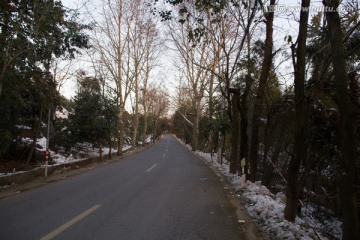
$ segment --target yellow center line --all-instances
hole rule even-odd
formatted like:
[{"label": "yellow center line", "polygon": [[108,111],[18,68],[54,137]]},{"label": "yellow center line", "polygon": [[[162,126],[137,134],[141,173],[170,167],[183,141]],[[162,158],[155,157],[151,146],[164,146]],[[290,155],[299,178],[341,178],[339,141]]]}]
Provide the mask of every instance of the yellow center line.
[{"label": "yellow center line", "polygon": [[157,165],[157,163],[155,164],[145,171],[147,172],[147,173],[154,169]]},{"label": "yellow center line", "polygon": [[80,214],[64,224],[58,228],[48,234],[40,239],[41,240],[49,240],[53,238],[67,229],[79,221],[83,218],[90,214],[100,207],[102,206],[100,205],[96,205],[94,206]]}]

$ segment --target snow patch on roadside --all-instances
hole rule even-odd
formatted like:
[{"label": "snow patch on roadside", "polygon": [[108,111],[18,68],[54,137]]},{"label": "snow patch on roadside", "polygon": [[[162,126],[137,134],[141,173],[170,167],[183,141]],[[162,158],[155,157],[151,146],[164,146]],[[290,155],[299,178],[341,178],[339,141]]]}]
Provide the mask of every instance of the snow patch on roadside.
[{"label": "snow patch on roadside", "polygon": [[[99,157],[99,148],[93,147],[89,144],[83,143],[85,144],[81,144],[81,149],[76,155],[78,154],[85,157],[75,156],[72,154],[64,155],[66,154],[56,153],[49,149],[49,155],[54,163],[48,166],[56,166],[67,163],[80,162],[87,158],[92,157]],[[36,151],[44,153],[46,152],[46,141],[47,141],[46,137],[42,137],[37,139],[36,144]],[[26,172],[27,171],[18,171],[17,172],[15,168],[13,172],[0,173],[0,177],[2,176],[6,176],[18,174]],[[22,142],[29,144],[33,141],[29,138],[21,138]],[[104,146],[103,151],[103,155],[107,155],[110,149]],[[125,151],[131,148],[131,145],[124,144],[123,149],[121,150]],[[39,166],[40,168],[45,166],[45,158],[44,162]],[[112,154],[118,150],[113,147]]]}]

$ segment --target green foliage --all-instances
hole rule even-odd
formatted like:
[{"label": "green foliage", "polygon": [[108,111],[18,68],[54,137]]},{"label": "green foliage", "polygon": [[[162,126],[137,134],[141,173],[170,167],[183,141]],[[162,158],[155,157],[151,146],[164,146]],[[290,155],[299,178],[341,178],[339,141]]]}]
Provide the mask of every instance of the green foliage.
[{"label": "green foliage", "polygon": [[115,97],[111,98],[112,97],[103,96],[102,98],[103,104],[102,113],[102,117],[100,118],[101,130],[105,132],[105,136],[102,139],[102,141],[107,141],[105,140],[111,141],[111,139],[115,139],[117,136],[117,129],[118,115],[117,102]]},{"label": "green foliage", "polygon": [[79,142],[86,142],[95,143],[102,140],[98,139],[103,137],[104,133],[101,128],[100,121],[101,123],[102,105],[102,101],[100,93],[98,90],[98,84],[97,79],[90,77],[85,77],[79,80],[82,86],[79,90],[74,98],[74,112],[70,115],[70,119],[69,119],[71,123],[70,127],[71,137],[74,143]]},{"label": "green foliage", "polygon": [[39,134],[36,130],[39,122],[45,122],[47,118],[47,111],[51,104],[54,108],[60,101],[55,82],[49,71],[52,60],[58,57],[73,58],[80,48],[89,48],[88,37],[85,32],[90,26],[77,23],[77,13],[67,10],[62,6],[61,1],[45,0],[13,0],[11,1],[0,1],[0,109],[3,114],[0,118],[0,132],[5,134],[0,134],[0,156],[7,152],[13,152],[10,148],[14,147],[13,139],[23,136],[32,137]]},{"label": "green foliage", "polygon": [[[235,8],[240,8],[240,6],[248,7],[246,2],[242,0],[241,5],[238,1],[230,0],[197,0],[193,1],[185,0],[164,0],[162,1],[164,5],[168,5],[176,7],[178,13],[174,15],[173,10],[168,10],[168,6],[161,10],[157,8],[159,0],[153,0],[154,4],[153,13],[157,13],[161,16],[161,21],[168,21],[174,19],[177,15],[179,23],[183,24],[188,21],[190,17],[194,17],[193,13],[188,9],[192,4],[197,12],[208,12],[209,10],[212,19],[211,22],[214,23],[220,22],[222,17],[226,18],[226,10],[228,7]],[[188,29],[189,33],[189,39],[195,43],[193,44],[199,43],[204,37],[206,41],[207,30],[209,29],[202,27],[203,17],[195,17],[195,21],[196,23],[194,27]],[[254,2],[255,5],[253,10],[257,11],[258,0]]]},{"label": "green foliage", "polygon": [[80,142],[81,143],[86,142],[94,144],[106,144],[110,139],[115,137],[116,135],[117,112],[116,99],[103,96],[101,92],[100,84],[98,79],[84,75],[80,75],[78,80],[80,88],[74,98],[73,111],[69,118],[70,124],[69,128],[71,139],[73,144]]}]

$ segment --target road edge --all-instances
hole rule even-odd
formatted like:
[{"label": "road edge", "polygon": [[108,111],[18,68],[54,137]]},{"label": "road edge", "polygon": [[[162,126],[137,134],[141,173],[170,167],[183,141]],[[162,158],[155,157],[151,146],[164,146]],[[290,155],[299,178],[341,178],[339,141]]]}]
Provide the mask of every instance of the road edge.
[{"label": "road edge", "polygon": [[188,148],[175,136],[176,138],[183,146],[186,149],[190,152],[205,165],[210,168],[213,173],[217,176],[224,189],[228,199],[231,204],[232,205],[237,216],[238,223],[240,228],[244,234],[246,240],[260,240],[267,239],[264,233],[259,226],[255,223],[253,218],[250,215],[244,205],[245,205],[244,200],[237,196],[235,192],[233,187],[229,181],[218,169],[213,166],[205,159],[198,155],[194,152]]}]

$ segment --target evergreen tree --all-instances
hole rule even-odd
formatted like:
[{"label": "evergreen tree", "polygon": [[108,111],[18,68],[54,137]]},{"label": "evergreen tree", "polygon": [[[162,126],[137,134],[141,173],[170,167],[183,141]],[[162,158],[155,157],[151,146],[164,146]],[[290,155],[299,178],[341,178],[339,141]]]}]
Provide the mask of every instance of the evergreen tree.
[{"label": "evergreen tree", "polygon": [[70,128],[71,133],[71,137],[74,143],[81,143],[86,142],[94,144],[101,144],[106,137],[106,131],[104,127],[103,115],[103,102],[100,90],[100,87],[98,79],[91,77],[87,77],[81,74],[78,78],[79,84],[80,86],[76,96],[74,98],[74,110],[69,119],[71,123]]},{"label": "evergreen tree", "polygon": [[[27,135],[35,141],[39,134],[41,123],[47,119],[48,108],[57,103],[58,95],[55,81],[51,75],[49,70],[53,59],[62,56],[73,58],[80,48],[88,48],[88,36],[83,32],[90,27],[76,22],[77,14],[66,9],[62,6],[61,1],[47,0],[15,0],[11,1],[1,1],[0,7],[0,110],[4,113],[0,118],[0,132],[5,133],[0,135],[0,158],[2,158],[20,143],[21,136]],[[32,158],[33,146],[27,155],[27,163]],[[22,152],[20,155],[26,156]]]}]

